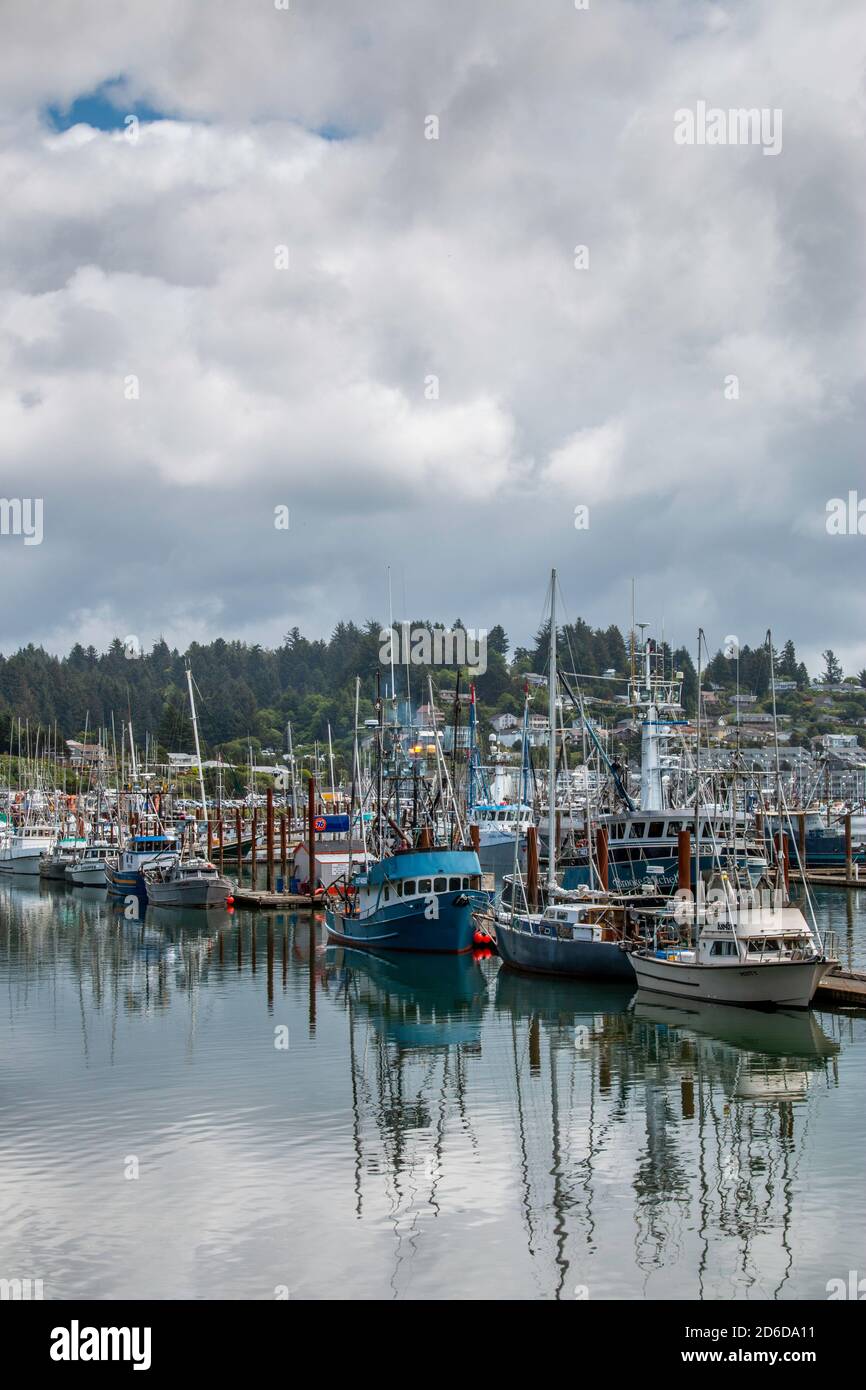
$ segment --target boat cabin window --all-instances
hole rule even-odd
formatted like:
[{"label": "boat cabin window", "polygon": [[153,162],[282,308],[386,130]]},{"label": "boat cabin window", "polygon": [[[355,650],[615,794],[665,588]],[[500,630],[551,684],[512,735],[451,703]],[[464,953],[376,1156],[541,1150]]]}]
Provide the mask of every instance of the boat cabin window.
[{"label": "boat cabin window", "polygon": [[661,838],[664,832],[664,822],[652,822],[649,826],[649,837],[654,839]]},{"label": "boat cabin window", "polygon": [[452,876],[449,881],[449,891],[455,891],[461,889],[461,878],[458,876]]},{"label": "boat cabin window", "polygon": [[646,828],[646,823],[638,822],[631,825],[631,838],[635,838],[639,839],[643,838]]},{"label": "boat cabin window", "polygon": [[480,889],[481,885],[481,881],[480,876],[473,876],[470,878],[470,882],[469,886],[474,889]]},{"label": "boat cabin window", "polygon": [[413,896],[416,891],[416,885],[414,880],[405,880],[403,886],[403,896]]},{"label": "boat cabin window", "polygon": [[668,836],[677,836],[683,827],[681,823],[677,822],[670,822],[667,827],[667,832]]},{"label": "boat cabin window", "polygon": [[421,894],[430,894],[432,885],[430,878],[418,879],[418,892]]},{"label": "boat cabin window", "polygon": [[446,877],[438,877],[434,881],[433,888],[436,893],[446,892],[448,886]]},{"label": "boat cabin window", "polygon": [[729,957],[737,955],[736,943],[729,941],[715,941],[712,944],[710,955],[716,957]]}]

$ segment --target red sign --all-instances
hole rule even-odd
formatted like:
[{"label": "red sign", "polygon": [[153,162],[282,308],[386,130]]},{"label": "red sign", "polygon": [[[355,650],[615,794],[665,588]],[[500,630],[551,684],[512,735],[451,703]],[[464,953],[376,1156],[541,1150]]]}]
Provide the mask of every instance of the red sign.
[{"label": "red sign", "polygon": [[313,824],[315,832],[325,832],[327,824],[325,817],[315,817]]}]

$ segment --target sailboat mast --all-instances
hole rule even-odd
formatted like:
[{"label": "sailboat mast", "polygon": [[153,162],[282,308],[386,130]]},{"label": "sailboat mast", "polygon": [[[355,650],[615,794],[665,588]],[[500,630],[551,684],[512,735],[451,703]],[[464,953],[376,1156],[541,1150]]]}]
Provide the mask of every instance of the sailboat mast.
[{"label": "sailboat mast", "polygon": [[549,686],[549,745],[548,768],[548,871],[547,880],[548,892],[552,894],[556,885],[556,798],[556,707],[557,657],[556,650],[557,640],[555,595],[556,591],[556,569],[551,570],[550,627],[549,662],[548,682]]},{"label": "sailboat mast", "polygon": [[204,820],[208,819],[199,736],[197,716],[193,690],[191,667],[187,664],[186,670],[195,745],[202,809]]}]

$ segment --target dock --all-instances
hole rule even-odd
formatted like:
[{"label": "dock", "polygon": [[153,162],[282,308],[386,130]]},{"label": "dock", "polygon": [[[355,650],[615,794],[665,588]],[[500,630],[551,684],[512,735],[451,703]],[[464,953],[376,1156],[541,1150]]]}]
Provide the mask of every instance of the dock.
[{"label": "dock", "polygon": [[310,909],[310,894],[298,894],[261,891],[238,887],[233,892],[233,903],[235,907],[261,910]]},{"label": "dock", "polygon": [[[845,887],[850,888],[866,887],[866,875],[857,878],[857,866],[855,865],[852,874],[847,874],[845,870],[827,869],[807,869],[805,875],[805,882],[811,886]],[[789,872],[791,882],[804,882],[804,876],[801,871],[792,867]]]},{"label": "dock", "polygon": [[826,975],[816,991],[813,1002],[816,1007],[827,1005],[866,1009],[866,972],[840,968]]}]

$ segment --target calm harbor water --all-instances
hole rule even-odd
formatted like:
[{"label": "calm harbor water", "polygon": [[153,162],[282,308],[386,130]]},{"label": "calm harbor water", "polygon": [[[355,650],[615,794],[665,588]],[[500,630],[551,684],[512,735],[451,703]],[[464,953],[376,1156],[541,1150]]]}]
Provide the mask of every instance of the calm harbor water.
[{"label": "calm harbor water", "polygon": [[[303,915],[193,914],[150,908],[141,922],[129,921],[99,893],[0,880],[0,1277],[43,1279],[45,1298],[274,1298],[277,1289],[294,1298],[824,1298],[827,1281],[864,1268],[866,1093],[866,1018],[854,1014],[770,1015],[633,1000],[630,990],[532,979],[502,972],[496,959],[379,958],[325,948],[321,926]],[[824,890],[818,901],[819,921],[836,929],[845,962],[866,967],[866,889],[859,895]]]}]

